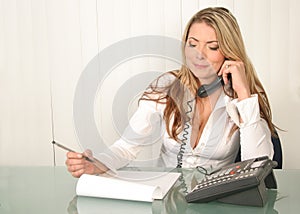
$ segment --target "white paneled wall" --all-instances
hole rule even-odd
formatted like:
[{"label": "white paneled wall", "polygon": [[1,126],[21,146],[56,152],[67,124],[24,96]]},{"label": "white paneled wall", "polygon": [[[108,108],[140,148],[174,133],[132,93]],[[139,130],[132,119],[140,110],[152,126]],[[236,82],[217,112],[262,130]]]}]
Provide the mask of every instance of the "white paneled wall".
[{"label": "white paneled wall", "polygon": [[47,164],[52,164],[52,152],[50,144],[46,144],[51,140],[50,94],[49,65],[51,65],[50,59],[48,55],[48,40],[49,36],[45,27],[46,14],[44,2],[24,0],[25,1],[0,1],[0,12],[1,16],[0,20],[1,48],[0,95],[1,99],[0,112],[1,121],[0,124],[0,160],[1,165],[12,164],[42,165]]},{"label": "white paneled wall", "polygon": [[[82,72],[97,53],[114,44],[128,38],[145,35],[158,35],[172,37],[180,40],[186,24],[191,16],[197,11],[208,6],[223,6],[228,8],[235,14],[240,25],[249,54],[270,97],[275,123],[288,132],[280,132],[284,153],[284,168],[299,168],[300,156],[296,153],[300,148],[297,137],[300,103],[300,62],[298,52],[300,48],[299,11],[300,2],[296,0],[249,0],[245,1],[231,0],[109,0],[0,0],[0,96],[2,102],[0,106],[0,165],[54,165],[54,151],[51,144],[52,138],[78,151],[84,149],[80,146],[74,129],[73,112],[73,100],[76,86]],[[161,57],[142,57],[125,61],[113,69],[101,84],[95,100],[95,119],[98,128],[105,142],[111,143],[119,137],[119,133],[112,118],[112,103],[119,88],[128,80],[141,73],[149,71],[162,71],[177,68],[178,64]],[[58,165],[64,164],[65,152],[55,148],[55,160]],[[128,109],[128,115],[132,114],[136,100],[132,100],[131,106],[119,106]]]}]

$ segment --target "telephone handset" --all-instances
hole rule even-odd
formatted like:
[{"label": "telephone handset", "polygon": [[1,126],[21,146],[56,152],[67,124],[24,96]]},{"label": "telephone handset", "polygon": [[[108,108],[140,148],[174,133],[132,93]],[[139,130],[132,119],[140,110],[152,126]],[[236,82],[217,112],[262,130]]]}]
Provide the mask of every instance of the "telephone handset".
[{"label": "telephone handset", "polygon": [[278,164],[265,156],[259,158],[251,159],[229,165],[207,176],[198,183],[185,197],[188,202],[208,202],[213,200],[217,200],[226,203],[255,206],[264,206],[267,200],[267,188],[276,189],[277,187],[276,181],[273,173],[273,169]]},{"label": "telephone handset", "polygon": [[224,82],[222,76],[218,76],[217,79],[210,84],[204,84],[198,88],[197,95],[202,98],[204,98],[210,95],[217,89],[223,85],[224,85]]},{"label": "telephone handset", "polygon": [[[216,80],[209,84],[204,84],[198,88],[197,94],[200,98],[204,98],[210,95],[216,90],[220,87],[224,85],[224,81],[222,76],[217,76]],[[228,74],[228,80],[232,81],[231,80],[231,74]],[[225,61],[228,60],[226,57]]]}]

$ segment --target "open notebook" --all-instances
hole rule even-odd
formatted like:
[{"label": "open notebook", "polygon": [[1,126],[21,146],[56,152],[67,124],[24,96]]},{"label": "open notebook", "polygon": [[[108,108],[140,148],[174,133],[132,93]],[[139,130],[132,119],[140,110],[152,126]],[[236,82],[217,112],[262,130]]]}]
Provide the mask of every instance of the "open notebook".
[{"label": "open notebook", "polygon": [[76,190],[76,194],[80,196],[85,196],[107,198],[129,200],[151,202],[156,199],[163,199],[180,176],[180,173],[168,172],[160,172],[138,171],[118,171],[117,174],[112,175],[107,174],[99,175],[89,175],[85,174],[80,177],[77,183]]}]

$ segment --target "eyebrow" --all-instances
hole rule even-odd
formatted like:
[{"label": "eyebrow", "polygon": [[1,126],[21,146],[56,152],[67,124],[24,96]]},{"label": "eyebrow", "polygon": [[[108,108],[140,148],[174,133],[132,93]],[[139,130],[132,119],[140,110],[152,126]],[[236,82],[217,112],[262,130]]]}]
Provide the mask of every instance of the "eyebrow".
[{"label": "eyebrow", "polygon": [[[208,43],[219,42],[216,40],[210,40],[212,41],[208,41],[205,43],[210,44]],[[199,40],[193,37],[189,37],[188,39],[192,39],[198,42],[199,42]]]}]

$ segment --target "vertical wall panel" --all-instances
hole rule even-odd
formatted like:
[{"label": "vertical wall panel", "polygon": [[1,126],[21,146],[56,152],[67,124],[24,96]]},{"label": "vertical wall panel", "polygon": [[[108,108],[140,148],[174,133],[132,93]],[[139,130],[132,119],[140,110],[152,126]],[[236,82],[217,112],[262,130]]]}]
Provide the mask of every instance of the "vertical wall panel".
[{"label": "vertical wall panel", "polygon": [[[273,111],[274,118],[274,122],[280,127],[289,130],[289,136],[291,133],[290,121],[294,119],[286,117],[287,112],[292,112],[291,109],[289,98],[285,95],[288,88],[287,78],[281,74],[288,73],[287,69],[288,69],[287,63],[289,58],[289,51],[288,43],[282,42],[285,36],[289,31],[289,25],[285,24],[289,22],[289,4],[281,4],[280,1],[272,1],[271,5],[271,20],[270,29],[271,33],[270,40],[270,68],[269,72],[271,73],[270,80],[270,88],[269,92]],[[289,137],[284,133],[280,133],[282,138],[283,145],[289,144],[294,142],[288,142]],[[287,152],[285,145],[284,147],[285,157],[289,157],[289,152]],[[284,96],[286,98],[285,102],[281,101]],[[278,14],[282,14],[279,17]]]},{"label": "vertical wall panel", "polygon": [[228,8],[230,11],[234,12],[234,2],[236,1],[232,0],[217,0],[217,5],[220,6]]},{"label": "vertical wall panel", "polygon": [[[79,150],[74,133],[73,116],[73,97],[77,81],[82,70],[81,40],[79,16],[79,1],[66,0],[62,1],[47,1],[46,7],[48,40],[49,48],[49,66],[51,82],[53,115],[54,123],[54,136],[57,141],[71,147],[76,150]],[[58,148],[56,150],[56,160],[58,164],[63,164],[65,161],[65,151]]]},{"label": "vertical wall panel", "polygon": [[[116,121],[113,121],[112,105],[116,94],[122,85],[131,75],[131,66],[130,62],[126,61],[125,62],[121,62],[109,71],[105,71],[105,77],[99,86],[99,91],[96,98],[96,123],[97,123],[99,132],[105,144],[109,146],[111,144],[120,137],[120,133],[115,124]],[[98,39],[100,52],[111,45],[116,45],[126,39],[131,37],[132,33],[131,23],[133,22],[131,10],[131,1],[116,1],[118,0],[110,1],[101,0],[97,2],[98,12]],[[119,55],[116,52],[116,56],[112,55],[112,59]],[[121,52],[125,50],[120,50]]]},{"label": "vertical wall panel", "polygon": [[263,1],[256,0],[254,1],[249,1],[248,3],[244,4],[236,2],[234,10],[238,21],[239,22],[244,39],[247,52],[256,69],[261,80],[264,84],[264,85],[268,90],[269,82],[270,72],[268,72],[270,63],[269,55],[270,51],[270,16],[271,14],[270,1],[267,0]]},{"label": "vertical wall panel", "polygon": [[[284,69],[280,71],[280,74],[278,74],[278,78],[282,80],[280,84],[287,84],[287,90],[282,90],[280,96],[277,96],[278,101],[278,105],[282,105],[283,103],[287,103],[280,116],[277,121],[280,122],[284,117],[288,128],[284,127],[289,131],[283,135],[283,138],[285,147],[286,161],[285,166],[288,168],[299,168],[300,158],[298,152],[300,148],[298,139],[299,137],[299,130],[298,126],[300,119],[300,114],[298,113],[300,108],[300,60],[299,54],[300,46],[299,14],[300,2],[295,0],[290,0],[289,11],[289,36],[283,36],[279,42],[284,43],[289,46],[288,53],[288,61],[286,62],[281,60],[284,65]],[[286,33],[283,31],[284,35]]]},{"label": "vertical wall panel", "polygon": [[181,19],[182,17],[181,23],[182,31],[181,29],[181,34],[183,34],[186,26],[191,17],[198,11],[199,5],[199,1],[197,0],[193,0],[185,1],[183,0],[181,3]]},{"label": "vertical wall panel", "polygon": [[181,38],[181,0],[165,0],[164,3],[163,7],[164,9],[164,22],[165,30],[164,34],[169,37],[182,39]]},{"label": "vertical wall panel", "polygon": [[[248,47],[250,51],[249,55],[253,63],[262,82],[268,91],[270,84],[270,79],[271,75],[270,68],[270,39],[272,35],[270,30],[271,18],[271,9],[270,5],[271,1],[270,0],[258,1],[260,0],[255,0],[253,6],[254,10],[253,19],[253,32],[257,32],[252,35],[252,39],[251,46]],[[262,32],[264,33],[257,33]]]},{"label": "vertical wall panel", "polygon": [[[52,164],[51,129],[51,115],[50,92],[52,93],[55,139],[71,147],[80,150],[74,129],[73,116],[73,99],[75,88],[81,73],[85,67],[96,54],[103,49],[124,39],[142,35],[165,35],[181,40],[182,33],[187,22],[196,11],[208,6],[225,6],[232,10],[240,25],[248,53],[270,97],[275,123],[289,132],[280,132],[284,146],[286,168],[297,168],[299,144],[297,146],[297,124],[300,119],[297,114],[287,114],[287,112],[297,112],[300,107],[300,79],[298,50],[300,49],[298,24],[299,16],[297,9],[300,5],[297,0],[262,0],[249,1],[227,0],[163,0],[127,0],[119,1],[93,0],[89,1],[77,0],[26,0],[22,1],[10,0],[0,0],[0,46],[0,94],[2,102],[0,106],[0,164],[48,165]],[[120,87],[131,78],[140,73],[153,70],[166,70],[170,68],[177,68],[176,64],[152,57],[145,57],[125,61],[111,71],[99,89],[95,107],[95,119],[100,130],[110,144],[120,136],[112,118],[112,103]],[[57,164],[62,165],[65,159],[65,152],[57,149]],[[130,106],[128,116],[133,111]]]},{"label": "vertical wall panel", "polygon": [[97,36],[98,34],[97,5],[97,0],[87,1],[83,0],[79,0],[79,16],[80,30],[81,46],[82,64],[82,68],[85,68],[87,65],[91,60],[98,52],[100,47],[98,47],[98,40]]},{"label": "vertical wall panel", "polygon": [[[50,94],[50,77],[48,49],[48,39],[46,21],[46,8],[45,1],[35,0],[31,0],[31,14],[29,22],[32,22],[32,33],[31,38],[33,42],[33,59],[32,59],[34,75],[33,76],[34,80],[32,84],[34,88],[34,96],[37,102],[34,102],[35,108],[30,114],[29,117],[36,117],[37,119],[34,130],[34,134],[35,138],[33,141],[35,148],[29,150],[32,151],[40,151],[34,153],[37,155],[36,160],[39,160],[38,163],[33,163],[38,165],[42,162],[46,162],[47,165],[53,163],[53,154],[52,156],[53,149],[50,143],[51,137],[51,118],[50,101],[51,103]],[[27,76],[30,71],[26,69],[24,72]]]},{"label": "vertical wall panel", "polygon": [[298,107],[299,106],[300,98],[300,73],[298,68],[300,68],[299,52],[300,42],[299,37],[300,39],[299,20],[299,14],[300,2],[296,0],[290,0],[289,15],[289,36],[285,38],[284,39],[283,37],[281,42],[285,43],[289,45],[289,53],[288,70],[289,78],[288,82],[289,86],[289,90],[288,92],[291,96],[291,101],[294,103],[298,103]]},{"label": "vertical wall panel", "polygon": [[[90,68],[90,64],[97,58],[97,55],[100,50],[100,43],[99,38],[100,31],[98,25],[99,11],[98,5],[100,2],[96,0],[89,1],[79,0],[79,20],[80,24],[81,44],[82,66],[80,73],[84,72]],[[81,142],[79,138],[77,143],[81,146],[82,151],[90,148],[90,142]],[[97,120],[100,109],[96,104],[95,107],[95,122],[101,121]],[[82,96],[85,96],[84,90],[79,92],[77,91],[75,92],[82,94]],[[97,75],[98,72],[94,72],[93,76],[94,75]],[[84,101],[80,103],[84,106]],[[91,127],[86,127],[87,131]],[[99,66],[99,62],[98,64],[95,66]],[[94,69],[100,69],[98,67]],[[87,136],[85,139],[89,139]],[[78,81],[75,85],[77,86]],[[96,76],[92,77],[97,78]],[[80,131],[83,132],[83,130]]]},{"label": "vertical wall panel", "polygon": [[289,60],[295,56],[290,56],[290,50],[294,50],[295,46],[299,51],[299,45],[297,48],[297,40],[288,42],[289,33],[295,31],[291,29],[299,29],[298,27],[299,23],[296,23],[290,19],[291,4],[282,4],[281,1],[272,1],[271,6],[272,10],[271,17],[271,39],[270,50],[271,66],[270,71],[272,74],[270,78],[271,90],[271,101],[273,105],[274,117],[275,122],[282,128],[287,130],[287,133],[281,132],[284,147],[285,157],[285,166],[296,168],[300,159],[297,153],[299,147],[297,143],[297,138],[299,130],[296,125],[300,119],[299,114],[295,113],[300,109],[300,103],[295,101],[292,93],[289,92],[289,86],[293,81],[290,80],[289,75],[297,64],[288,64],[293,62]]},{"label": "vertical wall panel", "polygon": [[[161,21],[165,19],[165,4],[160,0],[147,0],[147,12],[145,25],[147,25],[147,32],[143,35],[156,35],[165,36],[165,27],[166,23]],[[158,72],[165,72],[166,68],[166,57],[162,56],[155,56],[149,57],[143,56],[138,60],[132,61],[133,64],[137,62],[140,63],[147,61],[147,66],[142,70],[138,70],[136,74],[140,75],[141,73]],[[147,146],[145,146],[143,150],[139,155],[138,160],[150,160],[156,158],[158,155],[160,150],[160,146],[159,142],[152,142]],[[139,84],[144,90],[152,80],[152,79],[146,79],[141,76],[140,78],[142,82],[147,82],[143,87],[141,83]],[[140,94],[136,93],[136,101],[131,103],[136,105],[138,99],[143,91],[140,91]],[[153,74],[153,78],[155,78]]]},{"label": "vertical wall panel", "polygon": [[[147,7],[148,9],[148,19],[147,23],[148,29],[148,35],[161,35],[161,36],[165,35],[165,22],[160,21],[165,19],[165,9],[164,5],[161,0],[150,0]],[[149,63],[146,71],[144,72],[155,71],[161,72],[165,71],[166,67],[165,66],[166,58],[162,57],[150,57],[149,59]]]},{"label": "vertical wall panel", "polygon": [[207,7],[212,7],[216,6],[218,1],[216,0],[199,0],[199,10],[203,9]]},{"label": "vertical wall panel", "polygon": [[251,45],[252,47],[252,42],[251,38],[253,38],[254,31],[253,30],[253,13],[254,15],[253,6],[254,8],[253,3],[252,1],[235,1],[234,10],[234,14],[236,17],[238,22],[241,29],[242,35],[244,39],[245,44],[249,55],[253,55],[252,52]]},{"label": "vertical wall panel", "polygon": [[[64,144],[77,151],[82,151],[85,149],[80,143],[76,135],[73,114],[73,101],[76,87],[81,74],[91,60],[95,57],[98,52],[97,23],[97,13],[96,0],[92,1],[85,1],[79,0],[77,1],[61,1],[49,2],[47,14],[48,20],[48,33],[51,37],[48,42],[52,44],[49,53],[51,60],[51,75],[53,108],[54,130],[55,140]],[[56,164],[63,165],[65,161],[65,155],[66,151],[56,148]],[[57,19],[53,19],[53,14],[56,14]],[[59,11],[54,10],[59,7]]]},{"label": "vertical wall panel", "polygon": [[[166,37],[170,37],[176,39],[177,39],[181,42],[182,35],[181,30],[181,4],[181,0],[165,0],[164,3],[164,15],[163,20],[165,28],[164,30],[164,34]],[[165,65],[165,70],[167,71],[179,69],[181,65],[179,63],[168,60]]]},{"label": "vertical wall panel", "polygon": [[[0,80],[1,88],[0,92],[2,100],[5,101],[0,105],[1,113],[1,144],[0,142],[1,150],[0,148],[1,155],[0,160],[1,165],[8,164],[13,160],[9,158],[10,155],[16,153],[18,139],[12,132],[23,125],[17,125],[25,120],[17,117],[24,116],[19,114],[17,106],[18,102],[17,97],[20,92],[17,80],[19,67],[18,43],[18,29],[17,10],[16,1],[1,1],[1,10],[2,8],[1,14],[3,14],[2,25],[1,33],[4,40],[3,45],[1,49],[5,51],[3,55],[5,57],[3,61]],[[20,138],[24,137],[24,133],[22,133]]]},{"label": "vertical wall panel", "polygon": [[[24,1],[1,1],[1,17],[2,25],[1,32],[4,46],[1,47],[4,57],[0,75],[0,83],[1,87],[0,94],[2,100],[0,110],[1,117],[0,146],[0,165],[48,165],[52,163],[52,152],[50,144],[47,144],[51,138],[51,126],[49,106],[49,82],[48,73],[41,63],[44,62],[44,53],[39,46],[44,39],[44,34],[35,34],[41,26],[34,18],[41,20],[44,18],[41,11],[44,9],[42,0],[38,5],[33,6],[31,1],[28,0]],[[37,63],[36,60],[42,60]]]},{"label": "vertical wall panel", "polygon": [[[0,35],[0,47],[3,47],[1,48],[0,49],[0,71],[4,72],[4,65],[6,57],[5,55],[6,55],[4,48],[5,46],[3,45],[5,45],[4,41],[5,41],[4,33],[3,31]],[[2,15],[0,18],[0,29],[4,30],[4,15]],[[2,14],[4,14],[3,1],[0,1],[0,13]]]}]

